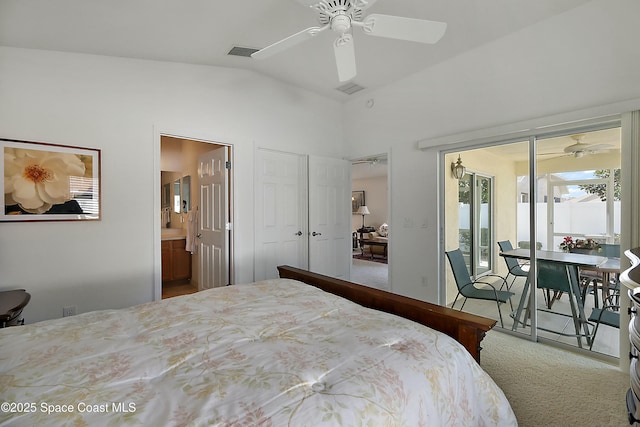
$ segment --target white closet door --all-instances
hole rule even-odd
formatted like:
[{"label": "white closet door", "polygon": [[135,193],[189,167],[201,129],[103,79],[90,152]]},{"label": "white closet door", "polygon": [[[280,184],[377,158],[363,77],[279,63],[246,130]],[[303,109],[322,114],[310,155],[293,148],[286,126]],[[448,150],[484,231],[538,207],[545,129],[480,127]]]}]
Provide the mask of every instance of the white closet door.
[{"label": "white closet door", "polygon": [[346,160],[309,156],[309,269],[315,272],[348,280],[350,275],[352,243],[351,236],[351,165]]},{"label": "white closet door", "polygon": [[255,234],[254,275],[256,281],[278,277],[277,265],[287,265],[308,269],[307,203],[306,156],[288,153],[259,149],[256,152],[255,193]]}]

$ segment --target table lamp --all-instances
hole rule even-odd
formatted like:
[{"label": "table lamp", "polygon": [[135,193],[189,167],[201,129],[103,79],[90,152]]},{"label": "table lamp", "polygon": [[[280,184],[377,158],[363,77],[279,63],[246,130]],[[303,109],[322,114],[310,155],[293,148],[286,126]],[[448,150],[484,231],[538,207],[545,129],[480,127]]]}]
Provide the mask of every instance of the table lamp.
[{"label": "table lamp", "polygon": [[367,205],[363,205],[358,208],[357,213],[358,214],[362,215],[363,221],[362,226],[363,230],[365,226],[365,218],[364,220],[365,215],[366,215],[370,214],[370,210],[369,212]]}]

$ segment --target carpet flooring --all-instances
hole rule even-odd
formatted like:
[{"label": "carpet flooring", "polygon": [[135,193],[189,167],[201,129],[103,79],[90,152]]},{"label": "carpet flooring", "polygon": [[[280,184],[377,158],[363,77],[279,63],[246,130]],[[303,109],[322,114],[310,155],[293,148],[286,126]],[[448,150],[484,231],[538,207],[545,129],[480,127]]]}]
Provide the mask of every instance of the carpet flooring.
[{"label": "carpet flooring", "polygon": [[503,391],[510,402],[518,421],[520,427],[570,426],[611,427],[627,426],[625,396],[630,383],[629,373],[623,371],[617,366],[550,346],[529,341],[496,331],[490,331],[482,342],[481,365]]},{"label": "carpet flooring", "polygon": [[388,265],[386,264],[378,263],[365,260],[353,259],[352,262],[351,274],[350,281],[383,290],[389,290],[388,271]]},{"label": "carpet flooring", "polygon": [[353,254],[353,258],[356,259],[387,264],[387,259],[382,257],[383,256],[376,256],[372,259],[370,255],[363,255],[359,253],[355,254]]}]

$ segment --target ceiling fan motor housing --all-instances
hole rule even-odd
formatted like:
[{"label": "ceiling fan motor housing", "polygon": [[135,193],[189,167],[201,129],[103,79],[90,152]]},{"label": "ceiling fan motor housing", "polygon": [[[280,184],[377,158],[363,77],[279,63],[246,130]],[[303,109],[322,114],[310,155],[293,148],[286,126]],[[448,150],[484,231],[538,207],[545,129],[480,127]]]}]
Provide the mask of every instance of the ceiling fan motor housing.
[{"label": "ceiling fan motor housing", "polygon": [[337,32],[342,34],[348,31],[351,27],[351,19],[347,16],[343,14],[338,14],[331,19],[331,29]]},{"label": "ceiling fan motor housing", "polygon": [[[319,12],[318,20],[322,26],[330,23],[331,29],[342,33],[348,30],[351,26],[351,21],[362,21],[362,9],[355,6],[351,0],[323,0],[314,6]],[[345,27],[345,21],[347,25],[345,29],[339,29]]]}]

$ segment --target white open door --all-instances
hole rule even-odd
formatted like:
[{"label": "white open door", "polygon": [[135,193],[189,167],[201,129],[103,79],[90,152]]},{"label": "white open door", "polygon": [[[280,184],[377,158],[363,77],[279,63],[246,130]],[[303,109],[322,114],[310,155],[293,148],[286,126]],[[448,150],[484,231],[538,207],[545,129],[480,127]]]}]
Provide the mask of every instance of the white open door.
[{"label": "white open door", "polygon": [[308,265],[306,206],[307,206],[306,187],[306,156],[289,153],[257,149],[255,167],[255,262],[254,269],[256,281],[278,277],[277,265],[287,265],[307,269]]},{"label": "white open door", "polygon": [[228,147],[221,147],[198,156],[198,171],[200,183],[200,203],[198,221],[197,248],[199,258],[198,281],[202,289],[224,286],[229,285],[229,235],[230,231],[228,204],[228,179],[229,175],[228,162]]},{"label": "white open door", "polygon": [[309,156],[309,270],[338,278],[349,279],[352,253],[351,222],[351,165],[346,160]]}]

